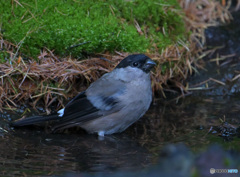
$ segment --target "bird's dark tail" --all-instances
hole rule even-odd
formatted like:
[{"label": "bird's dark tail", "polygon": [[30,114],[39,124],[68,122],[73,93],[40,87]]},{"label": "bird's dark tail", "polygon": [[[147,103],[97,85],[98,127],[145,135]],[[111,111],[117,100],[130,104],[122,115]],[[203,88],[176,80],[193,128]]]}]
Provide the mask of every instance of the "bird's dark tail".
[{"label": "bird's dark tail", "polygon": [[15,121],[10,123],[10,126],[17,127],[25,126],[29,125],[36,124],[48,121],[56,120],[59,119],[58,114],[50,114],[52,115],[40,116],[34,116],[21,119]]}]

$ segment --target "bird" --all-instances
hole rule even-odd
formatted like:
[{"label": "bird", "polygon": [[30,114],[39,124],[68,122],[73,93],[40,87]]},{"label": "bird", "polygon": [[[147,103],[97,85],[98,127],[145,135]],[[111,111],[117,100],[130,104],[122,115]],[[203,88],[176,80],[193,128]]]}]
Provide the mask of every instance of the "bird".
[{"label": "bird", "polygon": [[66,106],[57,112],[49,115],[28,117],[11,122],[11,127],[20,127],[49,121],[53,121],[52,131],[54,132],[76,126],[85,130],[90,134],[98,134],[98,136],[102,136],[122,132],[142,117],[149,108],[152,101],[152,89],[151,85],[150,72],[156,64],[151,58],[143,54],[132,54],[123,59],[111,72],[105,74],[94,82],[84,91],[80,93],[67,103]]}]

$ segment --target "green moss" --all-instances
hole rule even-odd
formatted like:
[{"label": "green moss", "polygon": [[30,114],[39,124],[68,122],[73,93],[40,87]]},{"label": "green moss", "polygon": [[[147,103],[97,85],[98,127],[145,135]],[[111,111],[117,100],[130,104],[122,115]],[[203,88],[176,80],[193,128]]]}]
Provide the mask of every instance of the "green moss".
[{"label": "green moss", "polygon": [[9,53],[8,53],[5,51],[1,51],[0,54],[0,64],[6,63],[6,62],[10,56]]},{"label": "green moss", "polygon": [[230,159],[228,158],[224,158],[224,163],[225,167],[229,167],[231,163]]},{"label": "green moss", "polygon": [[194,168],[191,174],[191,177],[200,177],[199,171],[195,168]]},{"label": "green moss", "polygon": [[[51,50],[55,50],[56,53],[62,55],[70,53],[75,56],[85,53],[92,53],[115,50],[133,52],[145,52],[148,48],[150,51],[154,43],[160,50],[175,42],[179,37],[183,39],[185,34],[184,25],[181,18],[176,11],[179,7],[176,0],[165,1],[161,0],[121,0],[117,1],[107,0],[83,0],[79,1],[67,0],[43,0],[39,1],[25,0],[20,0],[21,5],[17,4],[16,1],[0,1],[0,11],[1,17],[3,38],[9,40],[17,45],[22,39],[23,41],[20,51],[32,56],[37,56],[42,48],[46,47]],[[148,35],[140,35],[137,31],[135,25],[135,19],[141,28]]]}]

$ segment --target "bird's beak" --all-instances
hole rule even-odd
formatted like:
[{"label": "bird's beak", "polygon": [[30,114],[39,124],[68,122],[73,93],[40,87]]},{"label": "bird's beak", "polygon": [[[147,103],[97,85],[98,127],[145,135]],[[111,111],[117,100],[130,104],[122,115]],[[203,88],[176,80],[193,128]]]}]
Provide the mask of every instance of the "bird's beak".
[{"label": "bird's beak", "polygon": [[143,70],[148,73],[148,72],[152,71],[151,70],[156,64],[153,60],[149,59],[145,62],[145,63],[143,67]]},{"label": "bird's beak", "polygon": [[151,72],[150,71],[156,64],[153,60],[149,59],[145,62],[143,69],[147,72]]},{"label": "bird's beak", "polygon": [[156,64],[153,60],[149,59],[148,59],[146,63],[144,64],[147,65],[151,66],[151,68],[155,66]]}]

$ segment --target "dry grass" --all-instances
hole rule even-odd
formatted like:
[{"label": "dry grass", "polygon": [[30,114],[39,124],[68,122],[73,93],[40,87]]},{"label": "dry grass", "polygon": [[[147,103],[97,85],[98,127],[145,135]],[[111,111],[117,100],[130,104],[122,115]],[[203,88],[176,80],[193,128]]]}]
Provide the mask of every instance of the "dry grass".
[{"label": "dry grass", "polygon": [[216,0],[197,0],[193,1],[189,0],[179,0],[179,4],[183,9],[185,13],[186,17],[185,18],[186,26],[187,30],[192,32],[191,39],[193,41],[202,48],[205,42],[204,31],[207,28],[211,26],[218,26],[218,25],[230,22],[232,19],[232,17],[229,11],[230,5],[231,5],[231,1],[222,0],[221,2]]},{"label": "dry grass", "polygon": [[[64,100],[75,95],[80,91],[84,90],[89,83],[100,77],[103,73],[111,71],[119,61],[129,54],[116,52],[116,55],[104,54],[98,54],[97,57],[92,57],[85,60],[78,61],[69,57],[63,58],[59,58],[46,48],[39,56],[39,62],[32,62],[35,60],[27,60],[22,58],[18,51],[19,46],[16,46],[6,41],[0,36],[0,49],[6,51],[11,55],[8,64],[0,64],[0,109],[5,108],[12,109],[25,103],[29,103],[34,107],[41,102],[48,113],[50,111],[49,107],[54,103],[58,103],[58,107],[63,106]],[[152,76],[154,93],[159,92],[164,96],[163,88],[168,89],[179,88],[183,94],[186,92],[186,87],[181,83],[190,74],[191,74],[200,66],[198,60],[205,55],[201,53],[204,45],[204,29],[210,26],[213,26],[228,22],[232,18],[228,11],[228,5],[219,3],[219,1],[203,0],[190,1],[186,0],[180,0],[179,2],[185,13],[186,29],[191,32],[188,45],[179,40],[175,45],[170,46],[159,54],[159,52],[148,54],[147,55],[154,59],[158,64]]]},{"label": "dry grass", "polygon": [[108,72],[125,56],[118,56],[112,57],[108,61],[109,55],[104,58],[90,58],[85,60],[79,61],[70,58],[58,59],[49,52],[44,51],[44,56],[42,55],[39,63],[35,62],[30,62],[24,61],[20,56],[16,60],[12,60],[11,64],[1,64],[0,67],[1,76],[0,77],[0,105],[1,109],[5,104],[9,108],[17,107],[17,104],[21,104],[26,101],[30,101],[35,108],[38,101],[43,100],[46,110],[54,101],[58,101],[61,105],[63,102],[63,98],[73,97],[79,90],[77,89],[83,90],[84,86],[100,77],[104,73]]}]

